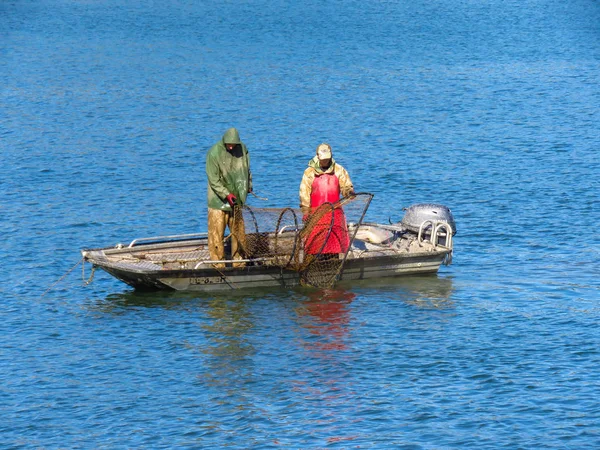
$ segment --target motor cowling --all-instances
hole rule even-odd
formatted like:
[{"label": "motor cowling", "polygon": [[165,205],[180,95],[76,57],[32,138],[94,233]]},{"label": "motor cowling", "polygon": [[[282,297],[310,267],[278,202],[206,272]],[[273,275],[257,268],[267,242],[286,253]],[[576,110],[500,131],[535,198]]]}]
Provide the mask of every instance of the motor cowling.
[{"label": "motor cowling", "polygon": [[405,213],[400,223],[403,227],[412,232],[418,233],[421,226],[425,221],[440,222],[446,222],[452,229],[452,234],[456,235],[456,228],[454,218],[450,209],[444,205],[431,203],[424,203],[420,204],[416,204],[404,209]]}]

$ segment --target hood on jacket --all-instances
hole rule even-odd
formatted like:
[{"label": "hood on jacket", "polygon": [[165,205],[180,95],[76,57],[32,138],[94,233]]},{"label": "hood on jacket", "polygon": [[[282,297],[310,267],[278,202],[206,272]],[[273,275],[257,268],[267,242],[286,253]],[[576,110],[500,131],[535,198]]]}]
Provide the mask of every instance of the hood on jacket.
[{"label": "hood on jacket", "polygon": [[329,167],[328,168],[324,170],[321,168],[320,163],[318,156],[315,156],[309,161],[308,166],[314,169],[317,173],[318,174],[329,173],[333,173],[335,168],[335,161],[333,157],[331,158],[331,162]]},{"label": "hood on jacket", "polygon": [[223,136],[223,143],[226,144],[241,144],[241,142],[238,130],[235,128],[229,128],[225,133]]}]

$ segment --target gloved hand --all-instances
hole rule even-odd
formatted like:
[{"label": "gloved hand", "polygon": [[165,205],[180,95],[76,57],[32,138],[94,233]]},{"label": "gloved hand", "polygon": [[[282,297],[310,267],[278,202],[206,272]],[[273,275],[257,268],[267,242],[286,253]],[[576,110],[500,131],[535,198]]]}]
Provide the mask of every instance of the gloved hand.
[{"label": "gloved hand", "polygon": [[231,193],[228,195],[227,195],[226,199],[230,206],[233,207],[237,203],[237,199],[235,195]]}]

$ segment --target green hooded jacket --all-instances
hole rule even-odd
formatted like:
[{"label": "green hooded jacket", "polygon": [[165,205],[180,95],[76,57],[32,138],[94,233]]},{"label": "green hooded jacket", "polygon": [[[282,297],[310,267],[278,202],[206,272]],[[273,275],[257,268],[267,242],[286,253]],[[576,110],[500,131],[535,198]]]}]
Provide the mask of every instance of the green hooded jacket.
[{"label": "green hooded jacket", "polygon": [[[252,191],[252,182],[248,150],[241,141],[237,129],[231,127],[225,133],[222,139],[213,145],[209,150],[206,157],[206,172],[208,181],[207,192],[207,203],[209,208],[227,211],[233,210],[225,199],[230,193],[234,194],[240,204],[245,204],[248,193]],[[231,152],[227,150],[225,143],[237,144]]]}]

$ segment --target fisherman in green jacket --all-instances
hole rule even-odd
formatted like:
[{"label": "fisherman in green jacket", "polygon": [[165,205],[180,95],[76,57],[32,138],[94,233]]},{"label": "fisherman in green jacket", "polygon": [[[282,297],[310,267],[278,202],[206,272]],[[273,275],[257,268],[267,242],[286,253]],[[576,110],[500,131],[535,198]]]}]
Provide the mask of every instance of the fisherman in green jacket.
[{"label": "fisherman in green jacket", "polygon": [[[252,181],[250,169],[249,155],[246,146],[240,139],[239,133],[236,128],[230,128],[225,133],[222,139],[216,143],[209,149],[206,159],[206,171],[208,182],[207,196],[208,210],[208,243],[211,260],[220,261],[225,260],[224,241],[224,234],[227,226],[231,234],[231,247],[232,259],[242,259],[245,231],[242,217],[234,218],[234,205],[241,206],[245,204],[248,193],[252,192]],[[217,263],[214,267],[225,267],[225,263]],[[236,263],[236,267],[243,266],[243,263]]]}]

